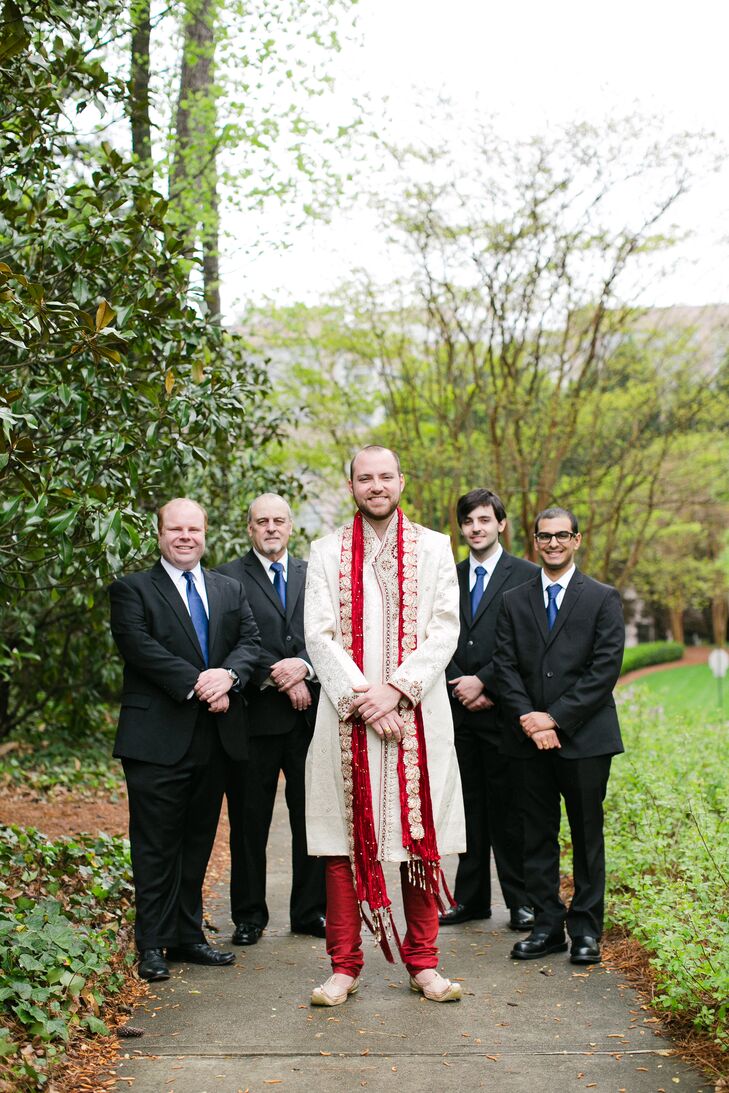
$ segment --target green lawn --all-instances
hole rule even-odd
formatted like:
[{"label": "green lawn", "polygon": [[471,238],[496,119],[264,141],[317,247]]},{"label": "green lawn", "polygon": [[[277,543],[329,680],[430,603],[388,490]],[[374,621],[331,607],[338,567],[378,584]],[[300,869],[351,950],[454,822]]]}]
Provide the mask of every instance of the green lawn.
[{"label": "green lawn", "polygon": [[722,713],[729,721],[729,674],[722,680],[723,694],[723,706],[719,708],[717,682],[707,665],[694,665],[686,667],[667,668],[647,675],[618,688],[618,700],[622,690],[633,689],[644,700],[659,705],[667,716],[671,714],[695,714],[698,710],[716,717]]}]

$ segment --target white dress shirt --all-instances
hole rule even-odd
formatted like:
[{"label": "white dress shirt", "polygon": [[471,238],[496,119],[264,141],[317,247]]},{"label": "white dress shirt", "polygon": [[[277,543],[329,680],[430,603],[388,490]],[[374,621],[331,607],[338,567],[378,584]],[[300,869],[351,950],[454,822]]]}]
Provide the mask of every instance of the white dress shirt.
[{"label": "white dress shirt", "polygon": [[477,580],[476,567],[481,566],[486,572],[484,578],[484,593],[496,566],[503,552],[500,542],[493,554],[483,561],[480,561],[474,558],[473,554],[469,554],[469,589],[472,591]]},{"label": "white dress shirt", "polygon": [[[271,559],[261,554],[254,548],[252,548],[254,553],[263,567],[272,585],[275,577],[275,571],[271,569]],[[287,583],[288,575],[288,553],[286,550],[282,556],[277,560],[282,566],[282,576]]]},{"label": "white dress shirt", "polygon": [[[187,583],[184,577],[184,571],[173,566],[166,558],[160,557],[161,564],[172,580],[188,611],[190,613],[187,591]],[[189,572],[191,572],[195,586],[203,603],[206,613],[209,618],[209,610],[207,594],[200,562]]]},{"label": "white dress shirt", "polygon": [[561,607],[565,592],[576,570],[575,563],[570,568],[556,580],[550,579],[542,568],[541,574],[545,609],[548,607],[549,597],[547,590],[552,584],[559,584],[561,589],[556,598],[556,602],[558,609]]}]

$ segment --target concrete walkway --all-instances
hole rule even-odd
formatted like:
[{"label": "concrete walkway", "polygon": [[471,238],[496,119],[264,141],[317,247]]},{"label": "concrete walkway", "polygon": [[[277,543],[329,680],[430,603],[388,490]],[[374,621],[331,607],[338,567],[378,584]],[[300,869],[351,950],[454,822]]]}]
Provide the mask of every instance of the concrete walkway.
[{"label": "concrete walkway", "polygon": [[[323,941],[292,935],[288,929],[288,826],[281,794],[278,799],[269,856],[269,902],[273,921],[256,947],[238,949],[235,967],[219,969],[175,965],[171,980],[155,986],[147,1004],[135,1012],[129,1022],[146,1030],[143,1039],[122,1041],[129,1054],[116,1068],[119,1085],[140,1093],[263,1093],[277,1086],[284,1093],[340,1093],[351,1090],[489,1090],[493,1093],[561,1093],[588,1088],[603,1093],[681,1093],[710,1093],[713,1084],[671,1054],[671,1043],[656,1033],[656,1021],[616,973],[602,967],[583,969],[569,964],[566,954],[524,963],[509,960],[509,949],[518,935],[508,930],[506,909],[495,901],[493,919],[441,931],[441,969],[463,983],[463,1001],[439,1006],[411,992],[402,966],[389,965],[367,937],[366,966],[359,993],[334,1010],[310,1007],[309,992],[330,974]],[[213,943],[225,948],[230,934],[226,892],[220,888],[210,912],[220,931]],[[393,898],[398,890],[391,875],[387,881]],[[454,861],[446,862],[448,877],[454,876]]]}]

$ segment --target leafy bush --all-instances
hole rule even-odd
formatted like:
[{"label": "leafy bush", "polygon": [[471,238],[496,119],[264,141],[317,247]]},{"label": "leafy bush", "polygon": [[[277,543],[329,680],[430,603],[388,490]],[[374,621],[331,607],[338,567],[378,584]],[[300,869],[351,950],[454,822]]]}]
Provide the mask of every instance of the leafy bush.
[{"label": "leafy bush", "polygon": [[[119,951],[125,948],[127,923],[133,916],[130,860],[127,841],[102,835],[65,838],[52,842],[35,830],[12,826],[0,828],[0,1004],[5,1018],[0,1031],[0,1077],[17,1091],[42,1089],[49,1080],[49,1068],[76,1029],[98,1034],[108,1032],[98,1013],[106,997],[118,991],[124,979]],[[134,959],[131,949],[126,961]]]},{"label": "leafy bush", "polygon": [[79,732],[69,738],[60,727],[43,723],[33,726],[25,726],[11,743],[0,747],[0,787],[17,787],[43,795],[61,790],[73,790],[76,795],[104,793],[108,798],[115,799],[123,785],[123,774],[120,763],[111,759],[115,723],[105,710],[100,720],[101,728],[96,732]]},{"label": "leafy bush", "polygon": [[667,1011],[687,1018],[729,1051],[729,817],[729,769],[724,759],[727,726],[717,717],[714,724],[702,717],[682,718],[653,708],[635,691],[626,688],[620,707],[627,753],[614,763],[606,817],[611,921],[628,929],[650,954],[658,982],[654,1003]]},{"label": "leafy bush", "polygon": [[625,649],[621,673],[622,674],[651,665],[665,663],[682,659],[684,652],[684,647],[681,643],[673,641],[658,641],[645,643]]}]

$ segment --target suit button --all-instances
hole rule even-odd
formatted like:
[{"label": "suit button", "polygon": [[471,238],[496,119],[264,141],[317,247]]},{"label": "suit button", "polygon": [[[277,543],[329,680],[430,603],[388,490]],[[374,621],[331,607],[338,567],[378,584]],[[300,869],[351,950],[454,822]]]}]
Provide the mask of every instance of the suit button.
[{"label": "suit button", "polygon": [[549,671],[545,673],[547,678],[552,678],[554,675],[555,674],[551,671]]},{"label": "suit button", "polygon": [[286,637],[286,641],[289,642],[293,640],[292,636],[291,635],[287,635]]},{"label": "suit button", "polygon": [[468,640],[467,643],[468,646],[473,646],[474,642],[473,640]]}]

